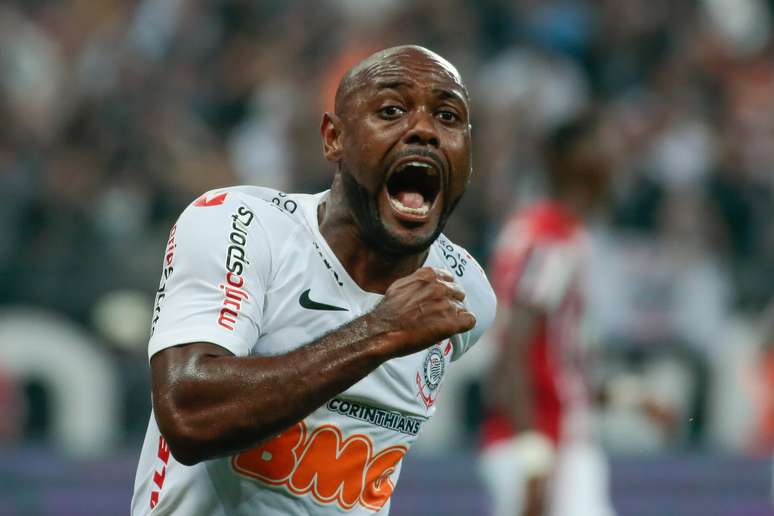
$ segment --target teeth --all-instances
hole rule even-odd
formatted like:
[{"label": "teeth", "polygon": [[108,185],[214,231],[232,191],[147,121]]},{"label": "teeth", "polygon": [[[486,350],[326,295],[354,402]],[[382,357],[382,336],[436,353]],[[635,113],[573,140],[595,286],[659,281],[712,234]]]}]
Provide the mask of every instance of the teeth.
[{"label": "teeth", "polygon": [[389,195],[390,202],[394,208],[403,213],[422,216],[427,214],[430,209],[430,205],[427,201],[421,207],[417,208],[413,208],[407,207],[398,200]]},{"label": "teeth", "polygon": [[429,164],[425,162],[416,161],[412,161],[404,164],[401,168],[402,169],[410,166],[415,167],[428,169],[429,175],[433,176],[436,174],[436,170]]}]

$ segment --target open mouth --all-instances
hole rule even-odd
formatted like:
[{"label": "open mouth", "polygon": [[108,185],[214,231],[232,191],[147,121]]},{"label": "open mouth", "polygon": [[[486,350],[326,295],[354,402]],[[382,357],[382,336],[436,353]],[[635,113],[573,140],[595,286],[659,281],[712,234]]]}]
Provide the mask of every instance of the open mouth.
[{"label": "open mouth", "polygon": [[393,209],[399,213],[415,219],[424,219],[430,212],[441,189],[441,177],[437,168],[430,163],[424,161],[410,160],[398,166],[388,178],[386,186],[387,196]]}]

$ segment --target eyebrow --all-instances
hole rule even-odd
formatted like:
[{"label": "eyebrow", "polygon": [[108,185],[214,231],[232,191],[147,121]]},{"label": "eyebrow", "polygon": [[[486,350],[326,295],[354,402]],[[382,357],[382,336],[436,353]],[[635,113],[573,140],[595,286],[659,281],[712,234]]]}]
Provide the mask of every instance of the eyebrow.
[{"label": "eyebrow", "polygon": [[438,95],[442,99],[448,99],[461,101],[466,102],[466,96],[451,90],[440,88],[433,88],[433,93]]},{"label": "eyebrow", "polygon": [[[435,88],[431,91],[442,99],[447,99],[461,101],[465,103],[467,99],[466,95],[444,88]],[[411,88],[412,84],[403,80],[397,79],[395,80],[387,80],[379,81],[375,84],[378,90],[389,89],[398,89],[402,87]]]}]

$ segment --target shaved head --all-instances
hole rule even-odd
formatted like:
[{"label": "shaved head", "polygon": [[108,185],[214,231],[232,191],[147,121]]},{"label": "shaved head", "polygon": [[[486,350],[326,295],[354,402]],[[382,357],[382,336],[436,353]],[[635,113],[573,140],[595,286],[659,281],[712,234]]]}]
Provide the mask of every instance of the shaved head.
[{"label": "shaved head", "polygon": [[462,91],[466,102],[470,99],[468,92],[457,69],[443,57],[423,47],[415,45],[403,45],[389,48],[376,52],[355,65],[344,74],[338,86],[335,97],[335,113],[339,116],[343,115],[346,106],[352,95],[368,84],[380,77],[399,76],[408,68],[433,69],[437,73],[457,84]]},{"label": "shaved head", "polygon": [[449,216],[464,192],[472,172],[469,97],[458,70],[443,57],[422,47],[410,45],[389,48],[373,54],[351,68],[340,81],[335,100],[335,113],[324,113],[321,128],[325,158],[338,165],[331,192],[342,208],[341,217],[352,221],[362,242],[389,255],[408,255],[425,252],[441,232]]}]

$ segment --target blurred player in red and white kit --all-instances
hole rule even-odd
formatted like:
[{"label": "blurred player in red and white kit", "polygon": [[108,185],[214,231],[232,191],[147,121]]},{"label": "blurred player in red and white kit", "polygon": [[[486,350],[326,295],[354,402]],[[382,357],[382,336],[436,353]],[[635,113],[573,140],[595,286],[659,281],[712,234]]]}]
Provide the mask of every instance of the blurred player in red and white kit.
[{"label": "blurred player in red and white kit", "polygon": [[591,393],[584,373],[581,327],[584,316],[584,269],[588,243],[584,221],[597,211],[606,197],[610,181],[611,164],[600,125],[595,117],[585,114],[555,129],[546,139],[542,148],[548,193],[547,198],[515,213],[507,220],[495,246],[490,271],[498,300],[497,329],[498,346],[489,380],[488,407],[482,429],[481,473],[493,501],[495,516],[609,516],[613,514],[607,490],[607,466],[591,435]]}]

